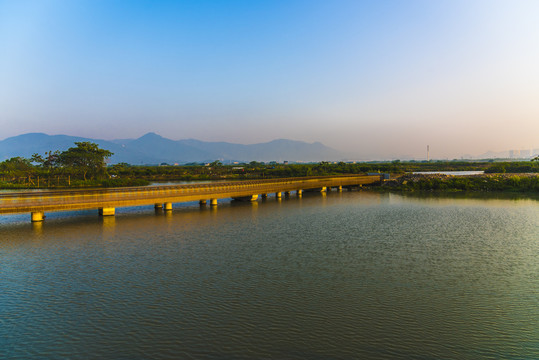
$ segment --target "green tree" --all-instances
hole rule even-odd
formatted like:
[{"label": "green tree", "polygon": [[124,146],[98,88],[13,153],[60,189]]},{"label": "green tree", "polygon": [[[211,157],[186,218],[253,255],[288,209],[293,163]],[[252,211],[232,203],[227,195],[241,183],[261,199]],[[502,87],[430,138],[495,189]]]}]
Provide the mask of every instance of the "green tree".
[{"label": "green tree", "polygon": [[484,170],[486,174],[487,173],[504,173],[506,172],[506,168],[504,164],[495,164],[491,166]]},{"label": "green tree", "polygon": [[32,155],[31,159],[30,160],[31,162],[36,163],[41,167],[50,169],[51,168],[57,167],[59,164],[60,151],[56,150],[58,151],[52,152],[53,151],[45,152],[45,156],[42,156],[36,153]]},{"label": "green tree", "polygon": [[31,161],[28,159],[20,157],[14,157],[0,163],[0,172],[9,176],[27,176],[31,173],[32,169]]},{"label": "green tree", "polygon": [[72,147],[65,151],[59,154],[58,162],[65,167],[80,171],[82,174],[85,181],[88,173],[92,178],[96,178],[102,176],[106,173],[106,166],[105,159],[110,158],[113,154],[112,152],[99,148],[97,144],[89,142],[75,142],[76,147]]}]

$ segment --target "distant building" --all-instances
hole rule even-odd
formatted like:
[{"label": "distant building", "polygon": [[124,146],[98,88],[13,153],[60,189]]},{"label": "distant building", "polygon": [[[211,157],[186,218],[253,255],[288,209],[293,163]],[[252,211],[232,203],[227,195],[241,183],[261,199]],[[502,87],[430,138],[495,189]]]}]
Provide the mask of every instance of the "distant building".
[{"label": "distant building", "polygon": [[523,158],[527,158],[531,157],[532,153],[532,151],[530,150],[520,150],[520,157]]}]

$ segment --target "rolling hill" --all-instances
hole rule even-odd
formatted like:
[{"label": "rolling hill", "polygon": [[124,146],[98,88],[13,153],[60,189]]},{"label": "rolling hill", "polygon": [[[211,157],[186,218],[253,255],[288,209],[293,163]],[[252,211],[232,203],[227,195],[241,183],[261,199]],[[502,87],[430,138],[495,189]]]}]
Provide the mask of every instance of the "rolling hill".
[{"label": "rolling hill", "polygon": [[109,161],[114,164],[123,162],[136,165],[147,164],[175,163],[182,164],[194,162],[210,162],[216,160],[225,162],[273,161],[310,162],[340,160],[346,156],[340,152],[326,146],[319,142],[312,143],[283,139],[274,140],[270,142],[246,145],[223,142],[207,142],[193,139],[181,140],[174,140],[168,139],[154,133],[148,133],[136,139],[103,140],[63,135],[49,135],[42,133],[30,133],[3,139],[0,143],[0,161],[18,156],[29,158],[35,153],[43,155],[45,152],[58,150],[63,151],[74,146],[74,142],[87,141],[96,143],[102,148],[115,153]]}]

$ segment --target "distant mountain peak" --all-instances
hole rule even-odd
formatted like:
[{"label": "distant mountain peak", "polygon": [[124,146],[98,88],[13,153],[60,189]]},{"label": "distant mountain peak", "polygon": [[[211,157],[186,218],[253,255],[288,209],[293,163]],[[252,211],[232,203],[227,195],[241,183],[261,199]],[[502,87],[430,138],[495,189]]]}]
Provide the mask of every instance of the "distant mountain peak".
[{"label": "distant mountain peak", "polygon": [[7,138],[4,140],[12,139],[21,138],[25,138],[27,139],[32,138],[36,138],[47,137],[51,135],[49,135],[44,133],[36,132],[34,133],[27,133],[20,135]]},{"label": "distant mountain peak", "polygon": [[194,139],[184,140],[171,140],[153,132],[149,132],[136,139],[108,140],[92,139],[63,135],[49,135],[41,133],[33,133],[20,135],[0,141],[0,161],[17,156],[28,158],[34,153],[42,154],[47,151],[65,150],[78,141],[87,141],[96,142],[102,148],[115,153],[111,158],[111,164],[123,162],[137,165],[148,164],[171,163],[210,162],[215,160],[248,162],[253,161],[288,161],[311,162],[340,160],[344,157],[342,153],[317,142],[311,144],[306,142],[286,139],[278,139],[263,143],[246,145],[223,142],[207,142]]},{"label": "distant mountain peak", "polygon": [[138,138],[139,139],[165,139],[160,135],[159,135],[154,132],[149,132],[144,135]]}]

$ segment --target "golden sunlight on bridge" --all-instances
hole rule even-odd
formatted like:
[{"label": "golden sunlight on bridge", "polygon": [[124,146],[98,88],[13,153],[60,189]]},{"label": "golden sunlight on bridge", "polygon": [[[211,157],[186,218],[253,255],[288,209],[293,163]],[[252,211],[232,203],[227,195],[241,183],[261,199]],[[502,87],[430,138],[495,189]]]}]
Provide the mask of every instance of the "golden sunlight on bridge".
[{"label": "golden sunlight on bridge", "polygon": [[37,192],[19,192],[0,195],[0,214],[31,213],[31,221],[36,222],[43,221],[45,212],[64,211],[90,209],[98,209],[100,215],[107,216],[114,215],[116,207],[141,206],[154,204],[156,208],[162,208],[166,211],[172,210],[172,203],[199,201],[202,206],[209,200],[211,206],[216,206],[218,199],[231,198],[239,200],[256,201],[259,195],[266,198],[268,193],[274,193],[277,199],[281,198],[282,193],[289,194],[294,190],[299,197],[304,190],[310,191],[314,190],[324,192],[333,188],[340,190],[357,186],[379,182],[381,178],[375,174],[365,176],[343,176],[292,178],[196,184],[183,185],[96,189],[61,190]]}]

